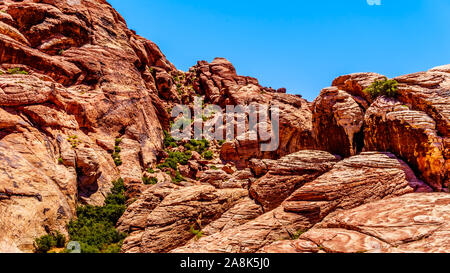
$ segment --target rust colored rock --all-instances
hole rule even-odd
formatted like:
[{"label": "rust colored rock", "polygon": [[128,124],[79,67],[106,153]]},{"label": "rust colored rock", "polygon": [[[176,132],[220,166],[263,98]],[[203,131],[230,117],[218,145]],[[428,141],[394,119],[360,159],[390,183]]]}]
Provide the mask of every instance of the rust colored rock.
[{"label": "rust colored rock", "polygon": [[[171,251],[177,253],[249,253],[264,251],[264,247],[268,246],[277,241],[284,240],[294,237],[300,231],[305,231],[311,228],[329,214],[342,210],[348,210],[364,204],[413,192],[418,183],[425,188],[426,186],[418,180],[407,166],[391,154],[377,153],[366,153],[359,156],[352,157],[336,164],[333,169],[314,180],[302,186],[296,191],[280,206],[242,225],[207,236],[191,242],[185,246],[177,248]],[[310,252],[318,252],[321,248],[302,243]]]},{"label": "rust colored rock", "polygon": [[354,96],[363,98],[368,101],[372,101],[372,98],[362,91],[367,88],[374,82],[377,80],[382,80],[385,76],[375,73],[355,73],[352,74],[341,76],[337,78],[333,81],[332,86],[336,87],[341,90],[343,90],[349,93]]},{"label": "rust colored rock", "polygon": [[[217,104],[223,107],[227,106],[254,106],[258,104],[275,106],[279,108],[280,133],[279,138],[279,146],[275,147],[273,151],[263,152],[260,144],[267,143],[270,139],[271,130],[267,130],[266,134],[261,133],[265,130],[260,130],[260,135],[256,135],[255,131],[246,128],[245,134],[223,145],[221,149],[221,158],[228,162],[234,162],[238,168],[248,168],[248,161],[253,158],[266,158],[275,159],[301,150],[314,148],[314,140],[312,136],[312,116],[309,103],[300,97],[282,92],[266,92],[267,88],[262,87],[256,79],[237,75],[234,67],[227,59],[217,58],[212,62],[201,61],[188,72],[194,74],[197,81],[193,85],[197,93],[206,96],[206,102]],[[260,121],[257,128],[271,128],[271,123]],[[263,113],[263,110],[258,108],[258,112]]]},{"label": "rust colored rock", "polygon": [[250,195],[261,204],[266,212],[277,207],[298,188],[307,183],[312,181],[321,175],[332,169],[337,162],[338,158],[326,152],[314,151],[302,151],[286,156],[277,161],[271,160],[262,160],[264,165],[267,166],[268,171],[264,176],[251,184],[250,191]]},{"label": "rust colored rock", "polygon": [[381,97],[368,109],[365,119],[365,150],[390,151],[403,158],[408,162],[410,166],[420,174],[421,178],[436,190],[442,190],[443,187],[447,187],[449,182],[449,177],[448,160],[445,155],[445,143],[443,139],[436,130],[436,122],[424,112],[412,110],[401,102],[393,99],[389,99]]},{"label": "rust colored rock", "polygon": [[341,155],[346,157],[354,155],[361,151],[364,143],[362,130],[364,123],[364,108],[360,106],[352,95],[335,87],[323,89],[319,96],[313,103],[313,129],[318,148],[332,153]]},{"label": "rust colored rock", "polygon": [[[425,194],[432,191],[448,191],[450,175],[450,65],[395,78],[399,83],[397,99],[378,98],[374,100],[362,91],[383,76],[375,73],[358,73],[339,77],[312,104],[297,95],[287,94],[287,90],[261,86],[257,79],[238,75],[233,65],[225,58],[217,58],[210,63],[201,60],[187,72],[178,71],[166,58],[157,45],[129,30],[123,18],[104,0],[65,1],[61,0],[23,1],[5,0],[0,2],[0,147],[0,252],[32,252],[34,239],[53,231],[67,232],[67,222],[75,217],[76,207],[82,204],[103,205],[114,180],[123,177],[126,188],[129,206],[117,225],[118,230],[129,233],[123,245],[123,252],[406,252],[448,252],[448,197],[444,194]],[[168,151],[186,152],[184,147],[164,148],[164,132],[172,121],[169,111],[177,103],[192,105],[197,96],[221,107],[242,105],[248,107],[264,104],[278,107],[280,124],[279,145],[269,152],[261,149],[273,137],[272,122],[260,118],[255,127],[241,126],[245,134],[222,143],[211,140],[212,159],[207,160],[194,151],[188,164],[177,168],[187,180],[175,185],[170,177],[179,174],[171,168],[170,173],[149,171],[169,156]],[[157,185],[144,185],[142,177],[158,179]],[[261,107],[256,112],[266,115],[273,112]],[[210,117],[206,124],[213,124],[222,117]],[[241,118],[249,118],[251,114],[241,114]]]},{"label": "rust colored rock", "polygon": [[388,197],[398,196],[413,192],[417,189],[426,187],[426,185],[415,177],[413,172],[400,160],[393,155],[388,153],[368,152],[360,155],[349,158],[336,164],[333,169],[311,182],[306,184],[293,193],[283,204],[285,210],[296,212],[317,212],[323,217],[336,210],[353,208],[360,205]]},{"label": "rust colored rock", "polygon": [[[0,23],[0,127],[0,145],[7,150],[0,160],[4,168],[9,168],[7,162],[17,162],[13,170],[6,171],[12,174],[0,179],[0,187],[6,198],[0,198],[2,242],[11,242],[11,249],[29,252],[33,250],[33,241],[47,232],[56,230],[66,233],[66,223],[75,215],[75,208],[78,203],[101,205],[110,190],[112,181],[123,175],[126,181],[142,183],[142,172],[148,165],[156,164],[158,152],[162,149],[162,126],[160,122],[166,118],[160,111],[165,108],[157,97],[158,91],[147,73],[151,67],[168,72],[176,69],[166,59],[156,45],[138,36],[129,30],[121,16],[106,2],[90,0],[68,4],[68,1],[54,0],[21,2],[5,0],[1,4]],[[116,135],[125,137],[121,154],[123,164],[120,170],[115,165],[111,156]],[[27,181],[32,181],[32,189],[28,187]]]},{"label": "rust colored rock", "polygon": [[387,199],[361,206],[354,209],[333,214],[312,229],[300,236],[300,240],[278,242],[264,248],[262,252],[279,253],[294,253],[315,252],[319,248],[325,252],[338,253],[358,253],[368,252],[409,253],[413,252],[428,253],[448,253],[450,249],[449,236],[450,232],[448,212],[450,208],[450,195],[443,193],[430,193],[426,194],[410,194],[399,197]]},{"label": "rust colored rock", "polygon": [[[146,202],[140,201],[148,198],[146,194],[150,193],[153,197],[153,192],[144,193],[142,198],[138,199],[137,205],[127,211],[134,214],[137,206],[138,211],[145,210],[145,221],[144,226],[131,237],[126,239],[122,248],[123,252],[144,252],[148,253],[159,252],[167,252],[186,243],[196,235],[190,232],[190,228],[200,229],[218,218],[237,203],[247,196],[247,191],[242,189],[233,189],[217,190],[211,186],[193,186],[179,189],[172,192],[153,208],[153,205],[148,206]],[[119,225],[119,229],[124,229],[125,222]],[[137,236],[140,236],[140,242],[136,241]],[[127,213],[122,217],[128,218]],[[146,208],[140,208],[143,206],[147,206]]]}]

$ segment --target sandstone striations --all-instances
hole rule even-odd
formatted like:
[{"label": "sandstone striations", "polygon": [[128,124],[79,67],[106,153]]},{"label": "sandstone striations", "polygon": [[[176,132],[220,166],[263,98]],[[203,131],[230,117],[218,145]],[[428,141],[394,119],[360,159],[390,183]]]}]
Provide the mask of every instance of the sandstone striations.
[{"label": "sandstone striations", "polygon": [[[244,253],[267,252],[450,252],[449,231],[450,135],[450,66],[446,65],[423,72],[397,77],[398,94],[395,98],[369,96],[364,90],[384,76],[373,73],[358,73],[339,77],[311,103],[297,95],[287,94],[287,90],[262,87],[256,78],[237,75],[235,67],[225,58],[217,58],[210,62],[200,61],[187,72],[178,71],[154,43],[129,30],[123,18],[104,0],[67,1],[63,0],[25,1],[4,0],[0,2],[0,152],[0,252],[33,252],[35,238],[57,231],[67,235],[67,222],[77,217],[77,207],[85,204],[102,206],[112,187],[112,181],[123,178],[129,205],[115,227],[128,235],[120,249],[125,253],[148,252],[227,252]],[[259,105],[277,106],[279,110],[279,145],[271,151],[262,151],[274,135],[273,122],[260,119],[253,127],[247,124],[236,129],[228,141],[208,140],[175,140],[166,132],[172,122],[187,122],[179,117],[171,117],[171,109],[181,103],[192,109],[196,98],[201,98],[206,106],[216,105],[215,113],[201,118],[205,128],[227,118],[249,120],[252,114],[244,113],[238,117],[222,115],[227,106],[255,107],[258,113],[269,116],[274,113]]]}]

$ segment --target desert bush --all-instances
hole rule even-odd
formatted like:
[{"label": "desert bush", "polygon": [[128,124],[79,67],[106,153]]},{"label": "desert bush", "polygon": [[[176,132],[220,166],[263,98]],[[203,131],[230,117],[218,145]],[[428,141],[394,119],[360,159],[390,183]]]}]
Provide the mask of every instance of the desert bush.
[{"label": "desert bush", "polygon": [[162,164],[158,165],[158,169],[170,168],[174,170],[177,170],[179,164],[183,165],[187,165],[192,156],[192,154],[190,151],[182,152],[177,151],[173,152],[169,151],[169,156]]},{"label": "desert bush", "polygon": [[78,136],[74,135],[70,135],[72,136],[69,136],[67,140],[71,145],[72,148],[75,149],[79,146],[78,145],[82,143],[81,140],[78,139]]},{"label": "desert bush", "polygon": [[385,77],[383,80],[378,80],[373,83],[367,88],[363,91],[367,94],[373,99],[375,99],[380,96],[395,97],[397,97],[398,93],[398,82],[394,80],[390,80]]},{"label": "desert bush", "polygon": [[110,194],[107,197],[103,206],[81,206],[77,208],[77,219],[71,221],[68,225],[68,230],[71,241],[76,241],[80,242],[82,253],[109,253],[113,251],[118,252],[123,241],[127,235],[116,230],[115,226],[126,209],[125,201],[126,202],[124,182],[122,178],[113,182],[113,187]]},{"label": "desert bush", "polygon": [[207,159],[205,160],[209,160],[213,159],[214,155],[212,151],[209,150],[202,153],[203,158]]},{"label": "desert bush", "polygon": [[178,170],[175,172],[175,176],[171,176],[172,180],[173,183],[177,184],[183,181],[185,181],[185,178],[181,175],[179,171]]},{"label": "desert bush", "polygon": [[170,133],[166,131],[164,131],[164,144],[165,148],[174,148],[178,146],[176,140],[172,137]]},{"label": "desert bush", "polygon": [[199,239],[203,237],[203,231],[199,230],[197,230],[193,227],[195,226],[193,224],[190,228],[190,233],[196,236],[196,239]]},{"label": "desert bush", "polygon": [[18,67],[14,68],[7,69],[7,74],[18,74],[26,75],[30,74],[26,71],[20,68],[16,68]]},{"label": "desert bush", "polygon": [[158,183],[158,179],[153,177],[151,178],[147,177],[143,176],[145,177],[142,177],[143,183],[146,185],[154,185]]},{"label": "desert bush", "polygon": [[123,163],[120,155],[121,149],[119,145],[121,144],[122,140],[121,138],[116,138],[115,141],[114,151],[112,155],[114,162],[117,167],[122,165]]},{"label": "desert bush", "polygon": [[65,236],[58,231],[56,231],[49,234],[42,236],[39,238],[35,239],[35,252],[38,253],[48,253],[51,249],[56,247],[61,248],[65,246],[66,240]]},{"label": "desert bush", "polygon": [[184,145],[185,149],[186,149],[190,151],[195,151],[199,153],[202,153],[207,150],[210,146],[210,142],[206,139],[198,140],[193,139]]}]

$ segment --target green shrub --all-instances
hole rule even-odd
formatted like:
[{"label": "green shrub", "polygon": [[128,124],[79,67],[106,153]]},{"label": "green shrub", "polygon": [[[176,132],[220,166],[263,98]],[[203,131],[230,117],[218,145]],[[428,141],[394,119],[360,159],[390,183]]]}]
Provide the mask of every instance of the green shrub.
[{"label": "green shrub", "polygon": [[115,144],[114,151],[112,155],[114,162],[117,167],[122,165],[123,163],[121,159],[120,152],[121,152],[121,148],[118,146],[121,144],[122,140],[121,138],[116,138],[115,140]]},{"label": "green shrub", "polygon": [[185,181],[185,178],[181,175],[179,171],[177,170],[174,177],[173,175],[172,178],[172,182],[176,184],[181,183],[179,182]]},{"label": "green shrub", "polygon": [[76,241],[80,242],[82,253],[102,253],[119,252],[121,244],[127,235],[116,230],[115,226],[126,209],[125,201],[126,202],[124,182],[122,178],[113,182],[113,187],[110,194],[106,198],[104,206],[81,206],[77,208],[77,219],[71,221],[68,225],[69,236],[71,241]]},{"label": "green shrub", "polygon": [[213,159],[214,155],[212,151],[209,150],[202,153],[203,158],[207,159],[205,160],[209,160]]},{"label": "green shrub", "polygon": [[373,83],[367,88],[363,91],[367,94],[373,99],[375,99],[380,96],[395,97],[397,97],[398,93],[398,82],[394,80],[388,80],[386,77],[382,80],[378,80]]},{"label": "green shrub", "polygon": [[73,149],[76,149],[77,147],[81,142],[82,141],[78,139],[78,136],[74,135],[70,135],[72,136],[69,136],[67,140],[68,140],[68,141],[71,145]]},{"label": "green shrub", "polygon": [[170,148],[168,147],[174,148],[178,146],[176,140],[172,137],[170,133],[166,131],[164,131],[164,144],[165,148]]},{"label": "green shrub", "polygon": [[7,69],[7,74],[18,74],[26,75],[30,74],[26,71],[20,68],[16,68],[18,67],[14,68]]},{"label": "green shrub", "polygon": [[38,253],[46,253],[56,246],[56,242],[52,236],[50,235],[46,235],[39,238],[35,239],[35,252]]},{"label": "green shrub", "polygon": [[63,157],[59,157],[58,159],[58,163],[62,165],[64,162],[62,158]]},{"label": "green shrub", "polygon": [[173,170],[177,170],[179,164],[183,165],[187,165],[189,160],[192,158],[192,154],[189,150],[183,153],[178,151],[174,152],[169,151],[169,157],[162,164],[158,165],[158,168],[161,169],[168,168],[172,168]]},{"label": "green shrub", "polygon": [[203,237],[203,231],[199,230],[197,230],[193,227],[195,226],[193,224],[190,228],[190,233],[196,236],[197,239],[199,239]]},{"label": "green shrub", "polygon": [[122,138],[116,138],[115,141],[115,146],[119,146],[122,142]]},{"label": "green shrub", "polygon": [[151,178],[147,177],[143,176],[145,177],[142,177],[143,183],[146,185],[154,185],[158,183],[158,179],[153,177]]},{"label": "green shrub", "polygon": [[147,171],[148,173],[153,174],[156,172],[151,168],[148,168]]},{"label": "green shrub", "polygon": [[65,236],[63,235],[58,231],[57,231],[50,234],[45,235],[39,238],[35,239],[35,252],[38,253],[48,253],[51,249],[56,247],[61,248],[65,246],[66,240]]},{"label": "green shrub", "polygon": [[291,235],[291,239],[294,240],[295,240],[299,239],[301,235],[302,235],[306,232],[308,231],[304,230],[298,230],[297,232]]},{"label": "green shrub", "polygon": [[226,140],[219,140],[218,142],[219,146],[224,146],[222,145],[226,143]]},{"label": "green shrub", "polygon": [[58,231],[55,232],[51,234],[54,238],[56,242],[56,247],[61,248],[65,247],[66,241],[66,237]]},{"label": "green shrub", "polygon": [[172,158],[176,159],[177,162],[182,165],[187,165],[189,160],[192,158],[192,153],[189,151],[187,151],[183,153],[181,152],[169,152],[169,157]]},{"label": "green shrub", "polygon": [[207,150],[210,146],[210,142],[206,139],[198,140],[193,139],[184,145],[185,149],[186,149],[190,151],[195,151],[199,153],[202,153]]}]

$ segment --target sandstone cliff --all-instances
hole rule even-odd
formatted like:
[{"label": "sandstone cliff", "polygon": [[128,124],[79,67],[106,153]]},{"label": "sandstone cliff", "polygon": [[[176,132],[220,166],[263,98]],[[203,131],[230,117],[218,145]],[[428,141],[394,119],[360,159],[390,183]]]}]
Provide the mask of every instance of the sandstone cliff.
[{"label": "sandstone cliff", "polygon": [[[370,98],[363,90],[384,76],[373,73],[359,73],[339,77],[311,103],[298,96],[287,94],[283,88],[277,90],[261,86],[257,79],[237,75],[235,68],[227,59],[218,58],[210,62],[200,61],[187,72],[178,71],[166,58],[157,46],[128,29],[124,19],[104,0],[67,1],[63,0],[23,1],[3,0],[0,6],[0,252],[31,252],[36,238],[53,230],[67,234],[66,223],[76,217],[76,207],[82,204],[102,205],[112,186],[111,181],[123,177],[129,200],[128,208],[116,227],[129,235],[121,248],[124,252],[450,252],[448,217],[450,209],[450,66],[437,67],[428,71],[398,77],[399,91],[397,98]],[[206,103],[220,106],[266,104],[280,108],[280,146],[273,152],[261,152],[261,145],[267,142],[266,136],[258,135],[255,140],[237,138],[225,142],[211,141],[207,148],[210,155],[201,154],[207,150],[182,142],[168,142],[164,132],[172,121],[169,110],[178,104],[192,105],[196,97],[202,97]],[[167,162],[173,152],[189,154],[189,159],[173,168],[155,166]],[[214,117],[207,117],[204,123],[215,123]],[[249,135],[253,128],[245,128]]]}]

